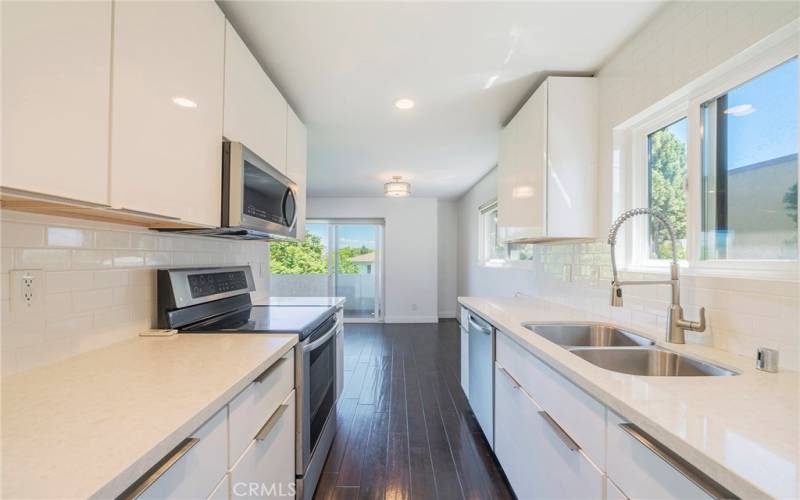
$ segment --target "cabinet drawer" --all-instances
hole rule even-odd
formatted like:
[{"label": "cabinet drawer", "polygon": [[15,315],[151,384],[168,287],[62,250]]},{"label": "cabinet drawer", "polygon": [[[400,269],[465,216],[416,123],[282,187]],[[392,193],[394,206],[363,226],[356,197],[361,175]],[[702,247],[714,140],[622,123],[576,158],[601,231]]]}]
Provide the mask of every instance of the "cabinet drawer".
[{"label": "cabinet drawer", "polygon": [[604,440],[605,418],[605,407],[524,349],[504,334],[498,331],[496,357],[497,361],[512,375],[543,409],[547,411],[571,437],[578,443],[589,458],[604,471],[605,465],[605,444]]},{"label": "cabinet drawer", "polygon": [[[669,459],[662,458],[658,453],[620,427],[625,421],[616,414],[609,412],[608,419],[608,477],[618,486],[625,496],[631,499],[662,498],[689,499],[707,499],[712,497],[683,473],[670,464]],[[733,496],[728,492],[718,494],[727,498]]]},{"label": "cabinet drawer", "polygon": [[267,418],[272,415],[294,386],[294,351],[292,350],[270,367],[229,403],[230,413],[230,464],[235,463],[250,443]]},{"label": "cabinet drawer", "polygon": [[571,443],[543,412],[542,408],[502,369],[501,365],[495,364],[496,391],[495,438],[495,453],[517,497],[522,499],[564,498],[587,499],[602,499],[605,477],[585,455]]},{"label": "cabinet drawer", "polygon": [[162,499],[166,498],[187,499],[207,498],[225,475],[227,466],[227,406],[216,414],[193,434],[189,439],[197,439],[196,443],[137,497],[143,499]]},{"label": "cabinet drawer", "polygon": [[293,390],[272,415],[262,421],[259,434],[249,445],[230,473],[232,498],[279,498],[294,497],[295,489],[295,393]]}]

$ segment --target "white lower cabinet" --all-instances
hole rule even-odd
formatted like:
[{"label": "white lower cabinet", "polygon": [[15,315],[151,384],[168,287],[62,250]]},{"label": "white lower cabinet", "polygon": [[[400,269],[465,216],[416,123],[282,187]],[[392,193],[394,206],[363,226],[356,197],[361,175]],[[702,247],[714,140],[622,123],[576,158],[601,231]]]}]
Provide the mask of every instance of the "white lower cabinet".
[{"label": "white lower cabinet", "polygon": [[230,421],[230,463],[233,464],[252,441],[254,436],[264,423],[265,418],[273,413],[294,387],[294,352],[290,351],[271,366],[229,403]]},{"label": "white lower cabinet", "polygon": [[140,494],[137,498],[146,499],[162,499],[166,498],[183,499],[191,499],[206,498],[214,491],[220,480],[225,474],[227,466],[227,447],[228,443],[227,406],[218,412],[192,435],[189,439],[197,440],[195,444]]},{"label": "white lower cabinet", "polygon": [[231,498],[290,498],[295,496],[295,463],[294,459],[295,441],[295,393],[293,390],[274,413],[266,418],[263,426],[239,459],[230,469]]},{"label": "white lower cabinet", "polygon": [[626,424],[625,420],[609,411],[607,435],[608,444],[607,473],[628,499],[708,499],[712,497],[667,461],[638,440],[623,430],[620,424]]},{"label": "white lower cabinet", "polygon": [[495,453],[517,497],[521,499],[561,498],[598,499],[603,497],[605,476],[553,421],[549,420],[542,409],[500,365],[495,364]]}]

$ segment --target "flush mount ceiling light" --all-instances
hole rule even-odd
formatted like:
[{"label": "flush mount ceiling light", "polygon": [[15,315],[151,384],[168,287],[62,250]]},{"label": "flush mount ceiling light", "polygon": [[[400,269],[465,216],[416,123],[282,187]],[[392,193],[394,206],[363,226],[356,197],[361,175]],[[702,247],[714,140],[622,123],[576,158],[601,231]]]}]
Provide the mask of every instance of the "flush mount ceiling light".
[{"label": "flush mount ceiling light", "polygon": [[385,196],[394,197],[406,197],[410,195],[410,184],[407,182],[401,182],[402,176],[392,176],[393,181],[384,184],[384,192]]},{"label": "flush mount ceiling light", "polygon": [[743,104],[739,105],[723,110],[724,114],[735,116],[745,116],[751,114],[755,112],[755,108],[750,104]]},{"label": "flush mount ceiling light", "polygon": [[401,98],[394,101],[394,105],[397,109],[406,110],[414,108],[415,103],[412,99],[406,98]]},{"label": "flush mount ceiling light", "polygon": [[197,108],[198,104],[194,101],[185,97],[178,96],[172,99],[173,103],[180,107],[189,108]]}]

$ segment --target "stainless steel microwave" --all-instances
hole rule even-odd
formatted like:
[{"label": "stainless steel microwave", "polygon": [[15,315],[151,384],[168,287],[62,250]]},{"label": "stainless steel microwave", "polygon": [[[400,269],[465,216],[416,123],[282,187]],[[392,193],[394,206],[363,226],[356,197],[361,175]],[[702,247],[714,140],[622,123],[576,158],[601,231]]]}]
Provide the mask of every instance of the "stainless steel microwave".
[{"label": "stainless steel microwave", "polygon": [[296,218],[297,185],[284,175],[241,143],[223,141],[221,226],[217,228],[199,229],[177,228],[158,228],[159,231],[200,235],[233,239],[278,240],[283,239],[297,239]]},{"label": "stainless steel microwave", "polygon": [[234,230],[245,236],[260,238],[296,239],[296,213],[297,187],[295,183],[239,142],[227,142],[223,142],[222,199],[221,229]]}]

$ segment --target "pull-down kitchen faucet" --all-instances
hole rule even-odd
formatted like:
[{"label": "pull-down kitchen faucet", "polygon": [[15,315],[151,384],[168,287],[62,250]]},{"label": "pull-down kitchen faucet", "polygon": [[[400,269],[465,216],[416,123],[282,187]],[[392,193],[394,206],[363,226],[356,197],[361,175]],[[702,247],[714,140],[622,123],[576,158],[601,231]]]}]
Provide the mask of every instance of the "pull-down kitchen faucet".
[{"label": "pull-down kitchen faucet", "polygon": [[[701,307],[699,311],[700,320],[696,322],[686,320],[683,315],[683,309],[680,304],[680,294],[679,267],[677,259],[674,230],[661,212],[647,208],[637,208],[622,213],[613,223],[608,233],[608,242],[610,246],[613,277],[611,292],[611,307],[623,307],[622,287],[630,285],[671,285],[671,305],[668,312],[666,338],[667,342],[681,344],[685,344],[685,330],[700,332],[706,331],[705,308]],[[615,257],[615,248],[617,233],[622,224],[628,219],[637,215],[650,215],[664,225],[670,235],[672,259],[670,266],[670,280],[641,280],[619,281]]]}]

